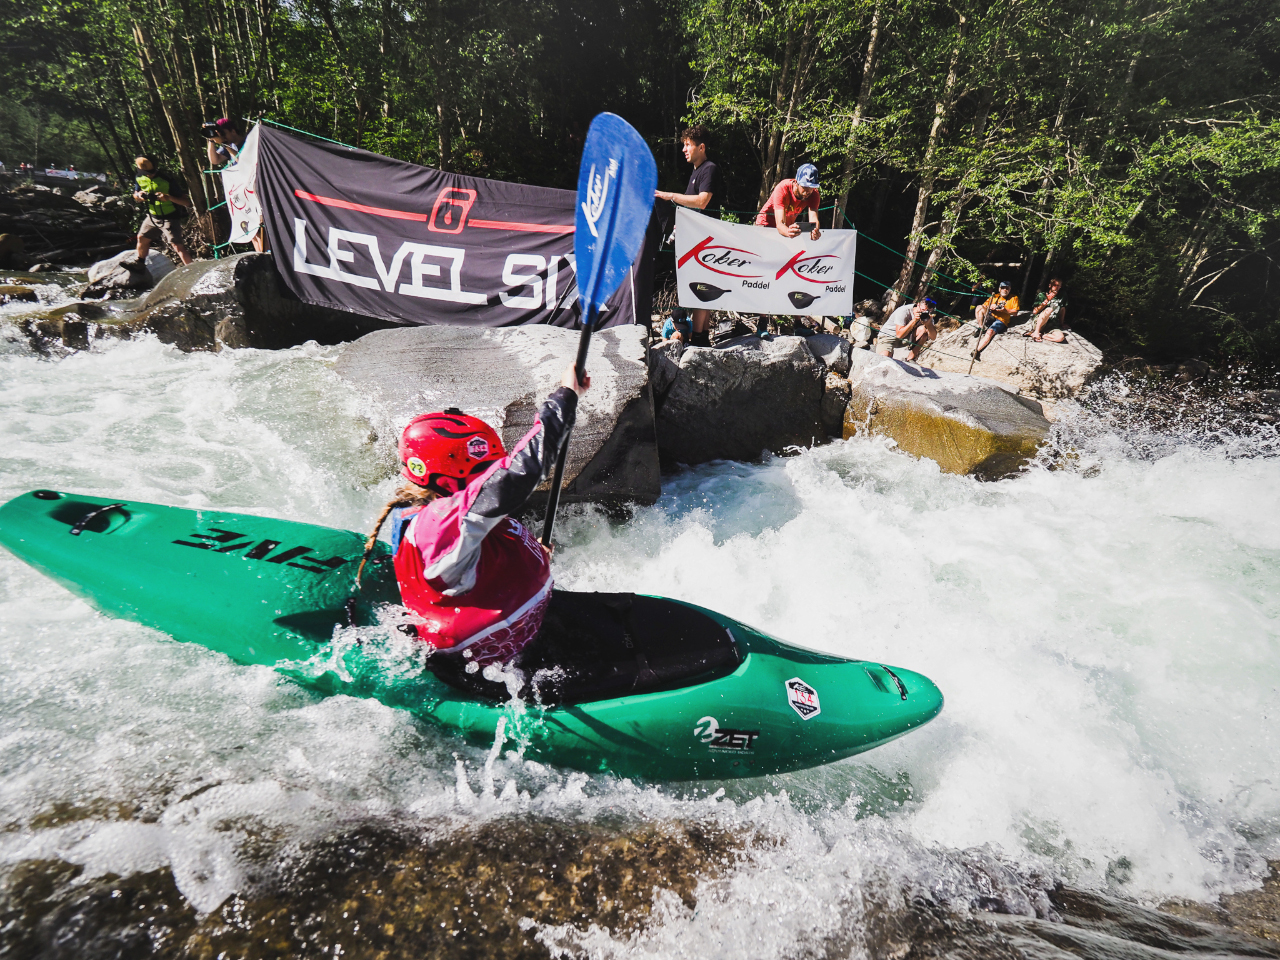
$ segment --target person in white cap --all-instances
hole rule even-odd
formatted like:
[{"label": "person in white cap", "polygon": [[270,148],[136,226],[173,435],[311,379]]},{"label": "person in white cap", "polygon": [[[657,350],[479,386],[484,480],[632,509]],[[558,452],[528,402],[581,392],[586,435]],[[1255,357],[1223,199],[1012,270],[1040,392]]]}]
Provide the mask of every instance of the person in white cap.
[{"label": "person in white cap", "polygon": [[776,186],[754,221],[756,226],[775,227],[783,237],[794,238],[802,232],[796,221],[803,210],[809,210],[810,238],[816,241],[822,235],[818,223],[818,211],[820,203],[820,189],[815,165],[807,163],[800,166],[794,179],[783,180]]}]

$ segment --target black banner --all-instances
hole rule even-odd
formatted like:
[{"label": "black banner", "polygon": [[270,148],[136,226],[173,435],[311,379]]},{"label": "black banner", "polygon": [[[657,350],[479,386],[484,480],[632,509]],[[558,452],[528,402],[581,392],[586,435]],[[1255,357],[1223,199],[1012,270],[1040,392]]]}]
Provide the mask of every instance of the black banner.
[{"label": "black banner", "polygon": [[[300,301],[405,323],[503,326],[542,323],[571,327],[579,323],[573,244],[576,196],[575,192],[455,175],[347,147],[294,137],[264,124],[260,127],[256,179],[268,238],[284,283]],[[648,239],[630,275],[610,300],[600,318],[600,327],[649,321],[654,244]]]}]

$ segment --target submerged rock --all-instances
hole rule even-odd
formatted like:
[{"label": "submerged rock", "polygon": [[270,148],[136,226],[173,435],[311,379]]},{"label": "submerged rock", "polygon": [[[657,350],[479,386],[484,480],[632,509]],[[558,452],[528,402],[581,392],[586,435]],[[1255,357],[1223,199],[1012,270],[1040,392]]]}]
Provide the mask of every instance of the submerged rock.
[{"label": "submerged rock", "polygon": [[1036,342],[1020,333],[1031,328],[1030,322],[1009,329],[1006,333],[997,335],[983,352],[981,360],[971,364],[970,354],[977,341],[971,337],[976,325],[972,322],[943,334],[919,357],[919,365],[942,372],[968,373],[972,364],[972,374],[1008,385],[1014,392],[1045,400],[1053,400],[1074,397],[1099,370],[1103,359],[1101,350],[1073,330],[1067,331],[1065,343]]},{"label": "submerged rock", "polygon": [[[575,358],[579,336],[576,331],[541,325],[512,328],[468,328],[452,326],[419,326],[373,332],[345,348],[337,364],[338,374],[367,390],[389,407],[398,428],[414,414],[456,406],[493,424],[509,448],[533,426],[539,404],[559,382],[564,369]],[[639,325],[606,328],[594,336],[588,366],[593,385],[581,401],[569,448],[562,502],[651,503],[660,495],[658,453],[646,355],[646,330]]]},{"label": "submerged rock", "polygon": [[25,286],[13,284],[0,284],[0,304],[17,301],[38,302],[38,297],[34,289]]},{"label": "submerged rock", "polygon": [[846,438],[864,432],[889,436],[903,451],[936,461],[944,472],[973,475],[983,479],[997,479],[1017,472],[1032,458],[1051,427],[1037,402],[1013,395],[996,383],[981,378],[940,372],[856,350],[850,375],[851,396],[845,412],[843,434]]},{"label": "submerged rock", "polygon": [[755,460],[766,450],[779,453],[792,446],[809,446],[827,437],[820,414],[827,368],[801,337],[778,337],[765,341],[751,335],[710,348],[686,347],[678,358],[678,370],[665,395],[657,421],[659,449],[664,457],[685,464],[697,464],[719,459]]},{"label": "submerged rock", "polygon": [[86,878],[82,867],[57,860],[27,860],[10,869],[0,905],[11,955],[24,957],[239,958],[243,960],[335,956],[363,958],[430,957],[540,958],[554,955],[537,935],[537,927],[601,928],[623,937],[646,926],[655,908],[655,891],[665,891],[692,911],[699,882],[727,874],[745,857],[746,838],[713,825],[670,822],[617,828],[522,817],[487,820],[459,829],[443,823],[427,829],[383,823],[363,823],[247,867],[241,889],[203,916],[183,897],[169,868],[118,876]]}]

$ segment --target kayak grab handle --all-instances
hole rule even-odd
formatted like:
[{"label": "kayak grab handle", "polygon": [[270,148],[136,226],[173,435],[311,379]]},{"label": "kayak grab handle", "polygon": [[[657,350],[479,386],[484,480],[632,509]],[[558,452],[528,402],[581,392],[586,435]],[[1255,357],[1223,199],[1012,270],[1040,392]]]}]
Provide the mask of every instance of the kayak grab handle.
[{"label": "kayak grab handle", "polygon": [[87,526],[93,519],[106,512],[115,509],[120,509],[125,507],[125,503],[113,503],[101,507],[88,513],[70,528],[69,533],[73,536],[79,536]]},{"label": "kayak grab handle", "polygon": [[906,700],[906,684],[900,680],[899,676],[889,668],[882,663],[880,668],[893,678],[893,682],[897,685],[897,689],[902,695],[902,699]]}]

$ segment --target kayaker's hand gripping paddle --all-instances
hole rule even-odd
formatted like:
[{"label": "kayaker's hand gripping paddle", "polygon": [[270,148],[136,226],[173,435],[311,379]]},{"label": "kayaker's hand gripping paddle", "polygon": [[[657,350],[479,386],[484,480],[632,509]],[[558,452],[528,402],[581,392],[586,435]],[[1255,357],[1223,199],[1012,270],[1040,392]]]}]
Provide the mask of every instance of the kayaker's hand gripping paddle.
[{"label": "kayaker's hand gripping paddle", "polygon": [[[575,366],[580,383],[585,377],[589,342],[601,308],[626,277],[641,248],[650,217],[657,180],[656,166],[652,153],[637,131],[617,115],[602,112],[593,120],[586,139],[579,174],[574,246],[582,328]],[[542,537],[543,546],[550,547],[570,437],[566,434],[555,466]]]}]

